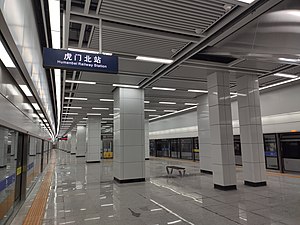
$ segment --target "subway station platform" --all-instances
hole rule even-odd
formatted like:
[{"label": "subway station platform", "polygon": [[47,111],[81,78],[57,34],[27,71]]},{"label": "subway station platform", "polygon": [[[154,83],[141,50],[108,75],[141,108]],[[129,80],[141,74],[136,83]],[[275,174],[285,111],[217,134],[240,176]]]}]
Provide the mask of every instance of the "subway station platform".
[{"label": "subway station platform", "polygon": [[[270,171],[267,172],[267,186],[261,187],[251,187],[243,185],[242,167],[237,167],[238,186],[237,190],[225,191],[213,189],[212,175],[199,173],[199,162],[161,158],[152,158],[146,162],[146,182],[142,182],[126,184],[120,184],[114,181],[112,175],[112,160],[104,160],[100,163],[86,163],[84,157],[77,158],[73,155],[56,149],[56,155],[55,166],[53,170],[51,186],[47,201],[42,224],[77,224],[134,225],[192,224],[207,225],[230,225],[241,224],[262,225],[299,224],[300,176],[293,174],[282,174]],[[29,209],[36,200],[35,195],[39,192],[38,188],[40,184],[38,183],[36,189],[27,200],[12,224],[21,224],[26,216],[24,212]],[[181,177],[175,170],[172,175],[167,175],[166,165],[177,165],[186,168],[186,175]]]}]

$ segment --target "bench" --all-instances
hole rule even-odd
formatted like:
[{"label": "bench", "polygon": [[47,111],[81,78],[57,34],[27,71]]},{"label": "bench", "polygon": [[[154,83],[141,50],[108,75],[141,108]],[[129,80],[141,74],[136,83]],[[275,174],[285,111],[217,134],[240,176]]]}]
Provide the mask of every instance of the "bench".
[{"label": "bench", "polygon": [[[178,171],[181,176],[185,175],[185,168],[184,167],[174,166],[166,166],[166,170],[168,174],[172,174],[173,172],[173,170],[178,170]],[[172,170],[169,170],[170,169]]]}]

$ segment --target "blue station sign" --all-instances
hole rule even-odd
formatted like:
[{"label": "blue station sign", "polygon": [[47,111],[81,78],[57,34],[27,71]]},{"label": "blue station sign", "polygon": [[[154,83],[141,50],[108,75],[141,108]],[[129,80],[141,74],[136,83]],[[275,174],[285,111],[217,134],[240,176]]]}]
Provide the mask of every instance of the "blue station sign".
[{"label": "blue station sign", "polygon": [[95,72],[114,73],[118,73],[118,57],[113,55],[112,56],[100,54],[89,53],[58,49],[44,48],[43,51],[43,66],[46,68],[54,68],[72,70],[84,71]]}]

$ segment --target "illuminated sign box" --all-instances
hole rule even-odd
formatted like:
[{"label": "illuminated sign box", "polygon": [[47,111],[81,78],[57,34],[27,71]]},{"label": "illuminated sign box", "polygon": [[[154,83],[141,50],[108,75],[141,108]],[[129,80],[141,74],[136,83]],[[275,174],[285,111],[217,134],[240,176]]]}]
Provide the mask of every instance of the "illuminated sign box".
[{"label": "illuminated sign box", "polygon": [[118,73],[118,57],[113,55],[111,56],[106,55],[89,53],[73,51],[67,50],[57,49],[43,48],[43,66],[46,68],[53,68],[71,70],[84,71],[95,72],[114,73]]}]

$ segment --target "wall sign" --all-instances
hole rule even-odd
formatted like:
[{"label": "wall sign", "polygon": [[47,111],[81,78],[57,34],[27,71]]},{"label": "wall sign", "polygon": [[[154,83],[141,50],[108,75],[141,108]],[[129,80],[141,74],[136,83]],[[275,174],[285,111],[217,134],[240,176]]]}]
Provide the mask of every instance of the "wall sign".
[{"label": "wall sign", "polygon": [[57,49],[43,48],[43,66],[46,68],[54,68],[71,70],[86,71],[95,72],[114,73],[118,73],[118,57],[113,55],[111,56],[106,55],[89,53]]}]

